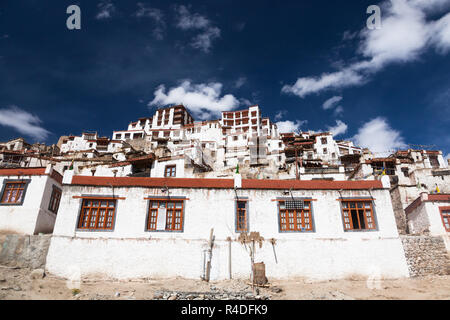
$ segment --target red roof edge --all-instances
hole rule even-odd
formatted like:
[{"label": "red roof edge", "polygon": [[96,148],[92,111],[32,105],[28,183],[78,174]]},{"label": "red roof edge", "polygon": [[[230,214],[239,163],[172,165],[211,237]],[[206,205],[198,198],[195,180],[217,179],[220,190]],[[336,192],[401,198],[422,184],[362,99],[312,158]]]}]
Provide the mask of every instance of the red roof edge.
[{"label": "red roof edge", "polygon": [[45,175],[45,172],[46,168],[44,167],[35,167],[33,168],[22,168],[4,169],[0,169],[0,176],[24,176],[41,175]]},{"label": "red roof edge", "polygon": [[406,208],[405,209],[405,214],[408,215],[414,211],[417,208],[424,202],[450,202],[450,194],[428,194],[428,199],[424,200],[423,200],[421,196],[420,196],[416,199]]},{"label": "red roof edge", "polygon": [[[234,189],[234,179],[207,179],[185,178],[158,178],[136,177],[103,177],[81,176],[74,176],[72,180],[72,185],[106,186],[129,187],[158,187],[187,188],[202,188],[225,189]],[[321,181],[275,180],[250,180],[244,179],[242,182],[242,189],[277,189],[284,190],[288,189],[303,190],[358,190],[379,189],[383,188],[381,181],[372,180],[370,181]]]}]

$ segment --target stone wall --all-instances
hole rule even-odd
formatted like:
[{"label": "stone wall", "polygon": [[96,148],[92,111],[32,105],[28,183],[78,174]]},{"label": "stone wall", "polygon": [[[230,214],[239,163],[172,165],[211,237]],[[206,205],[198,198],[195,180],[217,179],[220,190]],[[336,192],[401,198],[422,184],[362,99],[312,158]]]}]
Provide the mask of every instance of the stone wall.
[{"label": "stone wall", "polygon": [[401,238],[405,253],[406,259],[411,277],[430,275],[446,275],[450,274],[450,258],[445,245],[443,238],[438,236],[432,236],[422,235],[418,236],[408,235],[409,236],[403,235]]},{"label": "stone wall", "polygon": [[9,266],[24,267],[33,269],[42,268],[45,266],[48,249],[50,244],[51,235],[36,235],[32,236],[12,234],[0,234],[0,264]]}]

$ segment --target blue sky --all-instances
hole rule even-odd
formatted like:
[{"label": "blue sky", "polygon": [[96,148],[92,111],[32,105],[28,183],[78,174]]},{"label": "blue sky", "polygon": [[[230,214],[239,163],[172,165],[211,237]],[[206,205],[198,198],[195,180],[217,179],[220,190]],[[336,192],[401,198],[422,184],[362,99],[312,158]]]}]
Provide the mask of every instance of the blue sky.
[{"label": "blue sky", "polygon": [[[3,0],[0,5],[0,141],[23,135],[27,140],[55,143],[61,134],[79,134],[85,130],[98,131],[100,135],[111,136],[113,130],[120,130],[139,117],[150,116],[159,105],[184,103],[198,120],[219,118],[220,111],[244,108],[251,104],[259,104],[264,114],[277,121],[283,130],[332,130],[338,139],[351,139],[380,153],[413,145],[433,145],[444,152],[444,156],[450,153],[450,4],[450,0],[338,1],[246,1],[225,0],[180,2],[156,1],[71,1]],[[73,3],[81,7],[81,30],[67,30],[66,25],[66,8]],[[366,28],[367,7],[374,4],[381,6],[382,29],[370,30]]]}]

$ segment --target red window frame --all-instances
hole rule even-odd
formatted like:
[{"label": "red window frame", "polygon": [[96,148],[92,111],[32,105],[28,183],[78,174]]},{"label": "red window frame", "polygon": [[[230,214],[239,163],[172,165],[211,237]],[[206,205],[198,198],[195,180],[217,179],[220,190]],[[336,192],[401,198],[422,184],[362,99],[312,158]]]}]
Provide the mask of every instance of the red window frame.
[{"label": "red window frame", "polygon": [[446,207],[439,207],[440,212],[442,221],[444,227],[447,232],[450,232],[450,206]]},{"label": "red window frame", "polygon": [[[278,200],[279,222],[279,230],[282,232],[293,231],[298,232],[313,231],[312,208],[312,204],[311,200],[304,200],[304,209],[285,209],[285,201],[279,201]],[[287,201],[291,200],[286,200]]]},{"label": "red window frame", "polygon": [[62,191],[58,188],[54,187],[52,192],[49,204],[49,211],[53,212],[53,213],[57,214],[59,208],[60,200],[62,195]]},{"label": "red window frame", "polygon": [[164,176],[165,177],[176,177],[176,165],[168,165],[165,167]]},{"label": "red window frame", "polygon": [[82,204],[78,222],[78,229],[83,230],[94,230],[98,231],[105,230],[110,230],[114,229],[116,208],[117,200],[112,198],[103,198],[99,199],[89,198],[82,199]]},{"label": "red window frame", "polygon": [[18,204],[22,203],[25,193],[26,183],[24,182],[6,182],[2,196],[1,203],[4,204]]},{"label": "red window frame", "polygon": [[149,202],[149,207],[147,221],[147,231],[157,231],[157,220],[159,209],[166,209],[166,222],[165,231],[183,231],[184,207],[184,200],[166,199],[150,199]]},{"label": "red window frame", "polygon": [[344,231],[350,231],[354,230],[358,231],[371,230],[376,230],[377,227],[374,214],[373,206],[373,202],[370,200],[341,200],[342,212],[342,216],[344,224]]}]

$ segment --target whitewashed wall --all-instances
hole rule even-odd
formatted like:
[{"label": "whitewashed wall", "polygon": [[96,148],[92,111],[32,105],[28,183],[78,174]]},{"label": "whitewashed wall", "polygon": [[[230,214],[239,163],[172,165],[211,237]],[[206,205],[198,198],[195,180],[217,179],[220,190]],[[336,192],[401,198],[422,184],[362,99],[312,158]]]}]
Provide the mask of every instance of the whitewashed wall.
[{"label": "whitewashed wall", "polygon": [[0,231],[5,231],[31,235],[41,233],[51,233],[56,219],[56,215],[48,210],[53,185],[61,187],[57,182],[46,175],[40,176],[24,176],[20,177],[16,176],[0,176],[0,186],[3,187],[4,180],[11,180],[30,179],[22,205],[0,205]]},{"label": "whitewashed wall", "polygon": [[[244,247],[236,241],[239,235],[235,230],[235,190],[201,189],[171,189],[171,196],[186,196],[183,233],[163,232],[145,232],[148,201],[143,199],[148,196],[166,196],[159,188],[114,188],[114,195],[127,198],[118,202],[114,232],[93,232],[77,231],[76,227],[81,201],[72,196],[89,195],[112,195],[113,190],[109,188],[66,186],[49,251],[46,268],[50,273],[64,277],[71,277],[74,272],[88,278],[114,278],[123,279],[148,277],[161,278],[177,276],[196,279],[202,275],[204,254],[211,228],[214,228],[215,241],[212,257],[211,280],[224,279],[229,277],[228,262],[229,258],[227,236],[233,239],[231,257],[233,278],[248,278],[250,271],[250,258]],[[357,275],[366,277],[377,276],[388,278],[407,277],[408,271],[402,245],[398,235],[388,190],[372,190],[379,231],[357,232],[344,232],[342,223],[339,199],[340,195],[338,191],[293,191],[294,197],[311,197],[318,200],[313,202],[314,233],[279,233],[277,202],[271,200],[283,196],[282,190],[238,190],[238,196],[249,197],[249,230],[259,232],[265,239],[262,248],[257,247],[255,262],[265,262],[267,278],[307,277],[317,279],[328,279],[348,277]],[[343,197],[368,197],[368,191],[341,191]],[[269,241],[272,238],[276,239],[275,247]]]}]

